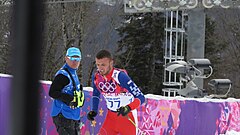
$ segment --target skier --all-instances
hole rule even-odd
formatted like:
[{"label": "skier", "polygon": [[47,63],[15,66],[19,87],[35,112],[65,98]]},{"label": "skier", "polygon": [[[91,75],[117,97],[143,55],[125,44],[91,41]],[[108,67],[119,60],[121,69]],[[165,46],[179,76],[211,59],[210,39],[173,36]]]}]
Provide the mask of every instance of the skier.
[{"label": "skier", "polygon": [[127,74],[125,70],[113,67],[113,59],[109,51],[105,50],[100,50],[97,54],[95,59],[96,61],[97,70],[92,79],[93,86],[92,105],[92,110],[88,113],[87,118],[92,122],[97,115],[100,95],[101,93],[106,100],[106,104],[108,109],[107,113],[106,118],[101,128],[100,127],[99,135],[115,135],[119,134],[124,135],[136,135],[137,131],[135,125],[137,121],[136,110],[139,106],[145,102],[145,98],[143,94],[138,87]]}]

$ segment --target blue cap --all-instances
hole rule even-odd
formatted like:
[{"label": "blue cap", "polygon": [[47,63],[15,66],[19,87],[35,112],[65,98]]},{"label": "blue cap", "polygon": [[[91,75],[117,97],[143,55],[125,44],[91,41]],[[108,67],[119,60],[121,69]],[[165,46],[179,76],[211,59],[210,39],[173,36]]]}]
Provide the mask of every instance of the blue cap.
[{"label": "blue cap", "polygon": [[75,47],[70,47],[67,51],[66,56],[71,56],[69,57],[75,56],[79,56],[81,59],[81,53],[79,49]]}]

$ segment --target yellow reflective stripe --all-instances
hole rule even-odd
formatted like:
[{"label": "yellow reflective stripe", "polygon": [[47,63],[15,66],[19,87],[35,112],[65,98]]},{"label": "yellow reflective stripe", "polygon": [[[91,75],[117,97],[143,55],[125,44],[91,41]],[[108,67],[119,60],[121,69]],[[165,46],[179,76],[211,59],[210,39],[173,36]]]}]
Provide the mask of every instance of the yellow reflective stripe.
[{"label": "yellow reflective stripe", "polygon": [[[81,107],[83,105],[84,101],[84,92],[82,91],[76,91],[76,94],[78,98],[77,97],[78,102],[77,100],[78,106],[79,107]],[[82,92],[82,97],[81,95]]]}]

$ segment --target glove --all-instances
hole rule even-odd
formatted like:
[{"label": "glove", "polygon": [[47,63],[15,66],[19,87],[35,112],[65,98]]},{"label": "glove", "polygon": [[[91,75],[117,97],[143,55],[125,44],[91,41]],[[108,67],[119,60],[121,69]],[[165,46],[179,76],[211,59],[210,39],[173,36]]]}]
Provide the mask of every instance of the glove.
[{"label": "glove", "polygon": [[74,95],[73,99],[69,104],[70,108],[74,109],[77,108],[78,104],[77,100],[77,96],[74,91]]},{"label": "glove", "polygon": [[93,111],[89,111],[91,112],[88,112],[87,117],[88,120],[93,121],[94,119],[95,116],[96,118],[97,112]]},{"label": "glove", "polygon": [[75,102],[71,101],[69,104],[70,108],[74,109],[77,108],[77,102]]},{"label": "glove", "polygon": [[122,116],[126,116],[131,110],[131,108],[127,105],[125,106],[123,106],[118,109],[117,110],[117,115],[118,117],[121,113]]}]

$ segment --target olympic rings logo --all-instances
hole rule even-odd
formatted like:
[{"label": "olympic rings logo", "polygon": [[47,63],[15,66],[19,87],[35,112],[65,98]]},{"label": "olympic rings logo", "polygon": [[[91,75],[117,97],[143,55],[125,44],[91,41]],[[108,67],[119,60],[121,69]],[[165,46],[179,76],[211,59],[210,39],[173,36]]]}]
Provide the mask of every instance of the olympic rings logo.
[{"label": "olympic rings logo", "polygon": [[98,85],[101,90],[105,92],[114,92],[117,86],[116,85],[113,81],[112,83],[107,82],[103,83],[104,82],[100,82]]}]

